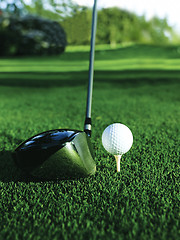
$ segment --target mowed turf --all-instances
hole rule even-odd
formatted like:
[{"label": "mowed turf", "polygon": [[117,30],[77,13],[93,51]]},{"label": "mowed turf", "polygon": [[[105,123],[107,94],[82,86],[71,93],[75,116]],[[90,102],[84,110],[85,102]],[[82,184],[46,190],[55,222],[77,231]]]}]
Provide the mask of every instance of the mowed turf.
[{"label": "mowed turf", "polygon": [[[69,180],[41,181],[27,177],[17,169],[11,157],[12,151],[19,143],[35,134],[51,129],[62,128],[83,129],[86,101],[86,94],[88,75],[88,48],[69,48],[63,56],[53,57],[1,59],[0,64],[0,222],[0,240],[23,239],[29,240],[90,239],[138,239],[156,240],[161,239],[179,239],[180,235],[179,228],[180,208],[179,181],[179,162],[180,76],[180,50],[179,46],[165,47],[131,45],[111,50],[104,46],[97,47],[95,66],[95,76],[92,113],[93,123],[92,141],[95,153],[95,161],[97,165],[97,171],[95,175],[85,179]],[[132,131],[134,138],[132,149],[122,157],[120,173],[116,173],[116,166],[114,158],[103,149],[101,142],[101,135],[106,126],[115,122],[120,122],[128,126]]]}]

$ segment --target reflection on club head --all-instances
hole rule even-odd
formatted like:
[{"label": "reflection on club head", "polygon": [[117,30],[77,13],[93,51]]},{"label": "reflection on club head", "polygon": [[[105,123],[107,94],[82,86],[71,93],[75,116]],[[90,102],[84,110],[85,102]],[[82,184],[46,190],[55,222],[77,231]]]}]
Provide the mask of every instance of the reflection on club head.
[{"label": "reflection on club head", "polygon": [[95,173],[96,169],[96,165],[93,159],[93,152],[90,140],[86,133],[82,131],[62,129],[55,130],[50,130],[34,136],[29,139],[21,144],[13,153],[13,157],[17,166],[24,171],[31,174],[33,176],[48,179],[67,178],[86,177],[90,175]]}]

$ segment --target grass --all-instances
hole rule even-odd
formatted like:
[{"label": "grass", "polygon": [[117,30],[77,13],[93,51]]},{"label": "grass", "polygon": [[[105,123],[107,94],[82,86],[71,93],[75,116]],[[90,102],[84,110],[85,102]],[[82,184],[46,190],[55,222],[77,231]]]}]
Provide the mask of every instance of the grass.
[{"label": "grass", "polygon": [[[110,70],[116,71],[125,70],[180,70],[180,47],[176,46],[164,47],[164,48],[156,46],[152,47],[146,45],[142,45],[139,47],[135,45],[124,47],[120,47],[116,49],[110,49],[104,46],[97,47],[96,59],[95,66],[95,71]],[[12,59],[6,58],[0,59],[1,72],[11,72],[15,73],[20,72],[40,72],[42,73],[46,71],[50,73],[55,72],[74,72],[87,71],[89,64],[89,47],[85,46],[83,49],[82,45],[80,48],[74,47],[76,51],[73,50],[72,46],[68,48],[66,53],[60,56],[42,57],[13,58]]]},{"label": "grass", "polygon": [[[88,69],[88,48],[71,48],[63,55],[59,57],[13,58],[0,60],[0,187],[0,240],[23,239],[33,240],[78,239],[131,239],[166,240],[179,239],[179,219],[180,215],[179,208],[179,128],[180,110],[179,103],[180,71],[178,46],[169,47],[145,46],[132,45],[111,50],[102,46],[96,51],[95,74],[92,115],[93,119],[93,127],[92,142],[94,147],[97,170],[96,174],[88,178],[75,180],[37,181],[33,179],[28,179],[16,168],[11,157],[11,152],[22,141],[37,133],[51,129],[62,128],[82,129],[84,121],[85,105]],[[122,122],[132,130],[134,137],[134,141],[132,149],[122,157],[120,174],[115,172],[116,168],[114,158],[103,149],[101,142],[101,135],[106,126],[114,122]]]}]

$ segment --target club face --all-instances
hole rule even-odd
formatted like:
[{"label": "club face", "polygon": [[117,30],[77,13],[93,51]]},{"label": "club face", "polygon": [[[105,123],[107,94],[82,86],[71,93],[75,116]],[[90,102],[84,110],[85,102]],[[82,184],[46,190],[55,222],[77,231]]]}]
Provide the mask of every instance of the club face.
[{"label": "club face", "polygon": [[30,174],[35,177],[48,179],[67,178],[86,177],[95,173],[96,169],[96,165],[93,159],[93,151],[90,140],[86,133],[78,130],[56,129],[58,130],[50,130],[34,136],[24,142],[18,147],[17,147],[13,153],[13,157],[17,166],[24,171]]}]

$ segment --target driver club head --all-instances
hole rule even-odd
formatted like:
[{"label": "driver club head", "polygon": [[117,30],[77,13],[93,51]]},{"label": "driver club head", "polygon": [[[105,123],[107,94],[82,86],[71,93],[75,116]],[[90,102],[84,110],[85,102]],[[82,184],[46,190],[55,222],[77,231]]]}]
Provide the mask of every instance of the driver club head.
[{"label": "driver club head", "polygon": [[93,150],[91,144],[90,139],[85,132],[76,130],[59,129],[55,129],[41,133],[30,138],[18,146],[13,153],[13,157],[16,164],[20,169],[34,177],[45,179],[53,179],[87,177],[95,173],[96,169],[96,165],[93,159]]}]

